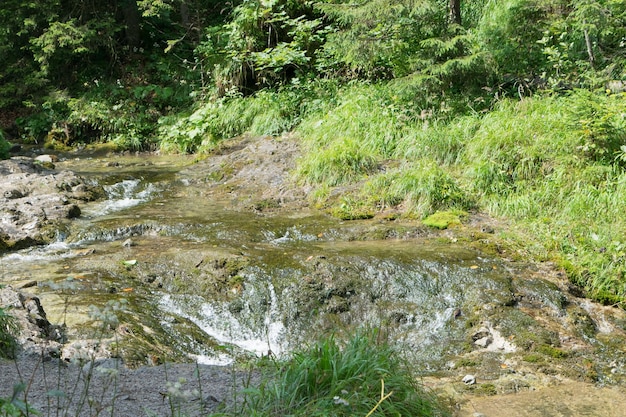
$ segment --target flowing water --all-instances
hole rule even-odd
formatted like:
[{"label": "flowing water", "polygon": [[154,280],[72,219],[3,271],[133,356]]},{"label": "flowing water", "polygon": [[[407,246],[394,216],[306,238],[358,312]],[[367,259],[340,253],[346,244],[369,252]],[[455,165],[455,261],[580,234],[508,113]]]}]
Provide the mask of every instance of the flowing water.
[{"label": "flowing water", "polygon": [[[83,205],[82,216],[58,231],[57,243],[1,255],[0,282],[17,286],[36,281],[33,291],[38,294],[51,322],[65,323],[73,337],[87,337],[95,325],[90,305],[104,310],[108,302],[124,300],[125,312],[120,314],[124,336],[117,347],[130,364],[185,357],[204,363],[225,364],[241,356],[282,355],[324,334],[344,335],[369,326],[404,346],[418,368],[431,373],[462,373],[465,365],[495,380],[510,363],[515,352],[536,353],[522,365],[562,369],[565,362],[553,364],[561,349],[571,349],[573,376],[618,383],[624,378],[624,317],[567,294],[539,270],[484,255],[462,240],[456,243],[448,236],[426,237],[418,224],[369,220],[343,222],[312,210],[266,212],[234,208],[227,193],[209,194],[209,182],[193,160],[185,157],[129,156],[112,159],[74,159],[61,164],[105,188],[108,199]],[[581,357],[598,353],[590,365],[581,364]]]}]

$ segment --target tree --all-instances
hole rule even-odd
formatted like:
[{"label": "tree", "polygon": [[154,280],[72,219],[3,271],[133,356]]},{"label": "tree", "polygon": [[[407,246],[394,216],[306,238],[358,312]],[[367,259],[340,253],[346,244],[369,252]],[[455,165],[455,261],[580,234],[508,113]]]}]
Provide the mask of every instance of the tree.
[{"label": "tree", "polygon": [[450,22],[454,24],[461,25],[462,22],[461,17],[461,1],[459,0],[450,0],[449,3],[449,16]]}]

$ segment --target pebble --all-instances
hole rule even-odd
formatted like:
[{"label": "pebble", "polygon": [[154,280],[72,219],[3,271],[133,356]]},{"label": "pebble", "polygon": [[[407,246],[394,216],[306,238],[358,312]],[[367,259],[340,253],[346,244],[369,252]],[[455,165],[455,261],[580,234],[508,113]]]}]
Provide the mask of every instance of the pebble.
[{"label": "pebble", "polygon": [[474,375],[469,374],[465,376],[464,376],[462,380],[462,382],[466,384],[467,385],[472,385],[476,383],[476,379]]}]

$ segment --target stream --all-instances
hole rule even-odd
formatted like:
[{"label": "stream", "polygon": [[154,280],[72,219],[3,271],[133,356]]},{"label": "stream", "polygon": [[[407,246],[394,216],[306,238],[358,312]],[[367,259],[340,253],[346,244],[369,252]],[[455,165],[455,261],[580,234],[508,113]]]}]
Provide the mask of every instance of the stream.
[{"label": "stream", "polygon": [[379,335],[399,344],[420,373],[452,378],[459,382],[466,373],[478,374],[486,383],[464,388],[513,392],[548,383],[554,377],[622,385],[626,374],[626,320],[620,310],[598,305],[568,293],[566,280],[555,271],[522,262],[514,262],[481,252],[469,238],[425,231],[419,222],[378,220],[341,221],[310,208],[291,210],[236,204],[220,176],[207,175],[207,161],[198,161],[188,156],[117,156],[98,158],[68,158],[57,164],[57,169],[69,169],[105,189],[107,198],[82,205],[82,215],[58,229],[56,242],[0,255],[0,282],[18,287],[35,282],[31,290],[39,296],[51,322],[66,325],[70,341],[93,338],[104,311],[116,305],[115,339],[106,348],[134,366],[189,359],[205,364],[227,364],[236,360],[269,355],[279,357],[330,333],[343,338],[360,329],[378,329]]}]

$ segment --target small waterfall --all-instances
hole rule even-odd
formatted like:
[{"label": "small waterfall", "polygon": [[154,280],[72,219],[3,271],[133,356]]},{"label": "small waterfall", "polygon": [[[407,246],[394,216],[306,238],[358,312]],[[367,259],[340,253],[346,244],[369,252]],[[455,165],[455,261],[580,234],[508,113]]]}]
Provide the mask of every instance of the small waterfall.
[{"label": "small waterfall", "polygon": [[[198,326],[201,330],[221,344],[228,345],[236,348],[234,354],[238,350],[254,354],[258,356],[271,355],[279,356],[284,353],[283,341],[285,332],[285,327],[279,319],[278,299],[272,283],[267,284],[269,304],[263,318],[263,329],[255,329],[256,326],[245,323],[245,314],[234,314],[227,303],[207,302],[200,297],[189,295],[178,295],[166,294],[161,297],[159,305],[162,310],[186,318]],[[195,355],[195,359],[206,364],[224,364],[233,360],[221,355],[214,357]]]},{"label": "small waterfall", "polygon": [[107,194],[107,199],[94,205],[87,207],[83,211],[83,215],[91,217],[104,215],[136,206],[149,200],[153,194],[157,193],[157,187],[153,184],[144,184],[141,179],[128,179],[117,183],[103,186],[104,189]]}]

